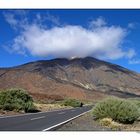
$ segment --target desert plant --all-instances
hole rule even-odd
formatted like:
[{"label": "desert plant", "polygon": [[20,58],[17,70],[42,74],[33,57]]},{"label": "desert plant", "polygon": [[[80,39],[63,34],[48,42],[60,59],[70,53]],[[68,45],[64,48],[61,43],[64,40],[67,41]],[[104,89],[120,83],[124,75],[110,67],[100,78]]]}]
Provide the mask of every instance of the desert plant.
[{"label": "desert plant", "polygon": [[131,99],[128,99],[135,104],[140,108],[140,99],[138,98],[134,99],[136,98],[133,99],[132,97]]},{"label": "desert plant", "polygon": [[22,89],[10,89],[6,90],[0,91],[0,109],[7,110],[11,110],[9,111],[15,110],[19,111],[21,110],[25,110],[23,111],[28,112],[32,107],[32,109],[35,108],[33,104],[33,100],[31,96],[28,95],[28,92]]},{"label": "desert plant", "polygon": [[99,123],[103,126],[105,126],[111,128],[113,130],[119,130],[122,125],[119,123],[112,120],[112,118],[104,118],[100,120],[99,119]]},{"label": "desert plant", "polygon": [[68,106],[76,107],[80,107],[84,104],[83,103],[75,99],[66,99],[65,101],[64,99],[63,105]]},{"label": "desert plant", "polygon": [[32,101],[28,101],[25,105],[24,110],[26,112],[37,112],[39,111],[35,109],[35,106],[34,106]]},{"label": "desert plant", "polygon": [[100,102],[94,107],[92,112],[93,116],[97,118],[98,119],[107,118],[111,118],[116,121],[123,123],[133,123],[140,115],[138,109],[138,108],[135,104],[130,101],[124,100],[126,99],[113,98],[109,98],[107,99],[106,99]]}]

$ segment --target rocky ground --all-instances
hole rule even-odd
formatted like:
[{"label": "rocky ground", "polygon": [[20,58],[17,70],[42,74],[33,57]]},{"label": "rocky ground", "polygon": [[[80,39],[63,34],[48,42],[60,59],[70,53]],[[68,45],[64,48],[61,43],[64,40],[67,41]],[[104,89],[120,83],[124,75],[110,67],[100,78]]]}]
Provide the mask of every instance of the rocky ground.
[{"label": "rocky ground", "polygon": [[93,120],[93,118],[90,113],[88,113],[84,115],[64,125],[57,129],[57,131],[107,131],[111,130],[111,129],[101,126],[100,124]]},{"label": "rocky ground", "polygon": [[118,122],[110,121],[112,122],[106,124],[100,123],[104,121],[95,121],[92,116],[91,113],[88,113],[84,115],[74,120],[73,120],[70,122],[58,128],[57,131],[140,131],[140,121],[136,122],[133,124],[126,125],[117,123]]},{"label": "rocky ground", "polygon": [[13,115],[24,114],[24,112],[20,112],[12,111],[8,111],[0,110],[0,117],[3,116],[9,116]]}]

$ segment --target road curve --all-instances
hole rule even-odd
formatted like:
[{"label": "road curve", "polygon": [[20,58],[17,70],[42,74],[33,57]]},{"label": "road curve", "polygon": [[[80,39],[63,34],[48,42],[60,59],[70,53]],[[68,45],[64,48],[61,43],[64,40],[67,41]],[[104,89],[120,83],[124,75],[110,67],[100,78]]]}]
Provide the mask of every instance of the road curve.
[{"label": "road curve", "polygon": [[44,112],[35,113],[20,115],[10,116],[4,117],[0,117],[0,131],[43,131],[52,130],[53,127],[62,124],[67,121],[77,117],[78,116],[79,116],[85,112],[89,112],[87,111],[91,110],[92,106],[84,106],[82,107],[69,109],[59,110],[60,111]]}]

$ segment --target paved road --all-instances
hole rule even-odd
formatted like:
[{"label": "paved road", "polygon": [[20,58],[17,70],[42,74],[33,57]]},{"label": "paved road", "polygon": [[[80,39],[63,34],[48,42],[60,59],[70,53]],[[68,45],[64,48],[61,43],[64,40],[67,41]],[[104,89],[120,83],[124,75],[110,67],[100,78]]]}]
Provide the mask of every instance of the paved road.
[{"label": "paved road", "polygon": [[61,123],[72,118],[90,110],[93,107],[89,106],[83,106],[85,107],[78,108],[68,109],[56,111],[50,112],[44,112],[36,113],[14,116],[4,117],[0,117],[0,131],[38,131],[49,130],[47,129],[53,126]]}]

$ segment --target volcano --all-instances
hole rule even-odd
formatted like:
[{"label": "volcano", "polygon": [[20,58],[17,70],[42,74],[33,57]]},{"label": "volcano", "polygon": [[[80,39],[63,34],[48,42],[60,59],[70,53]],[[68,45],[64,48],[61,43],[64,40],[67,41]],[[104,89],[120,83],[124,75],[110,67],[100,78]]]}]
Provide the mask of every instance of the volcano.
[{"label": "volcano", "polygon": [[0,68],[0,90],[12,88],[22,88],[28,91],[35,99],[42,100],[42,99],[47,100],[59,100],[67,98],[72,98],[84,100],[88,100],[99,99],[108,96],[116,96],[124,98],[140,97],[140,74],[136,73],[118,65],[99,60],[92,57],[88,57],[84,58],[77,58],[69,60],[69,59],[60,58],[51,60],[42,60],[25,64],[19,66],[8,68]]}]

